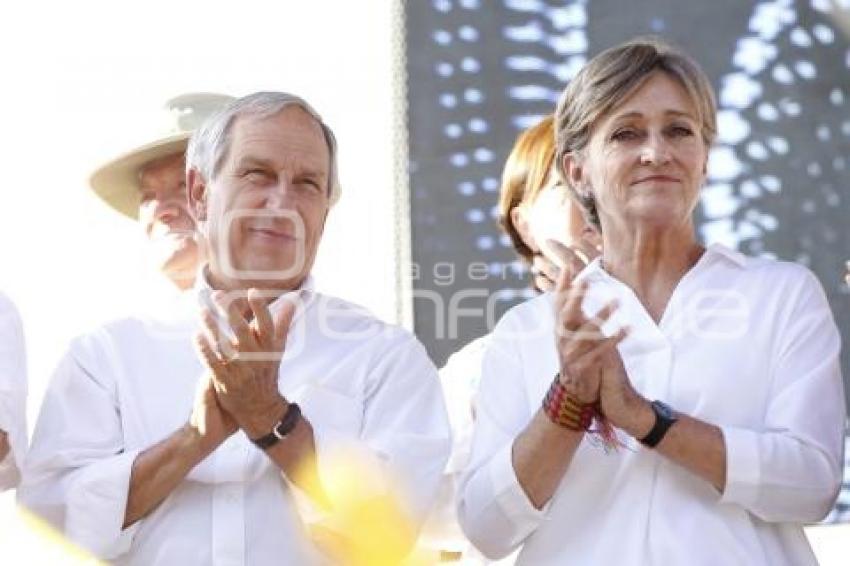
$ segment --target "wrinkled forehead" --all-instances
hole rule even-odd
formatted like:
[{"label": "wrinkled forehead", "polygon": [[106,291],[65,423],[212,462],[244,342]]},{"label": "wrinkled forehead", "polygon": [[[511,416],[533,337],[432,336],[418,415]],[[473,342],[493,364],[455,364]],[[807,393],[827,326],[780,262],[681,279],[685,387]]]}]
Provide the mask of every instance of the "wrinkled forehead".
[{"label": "wrinkled forehead", "polygon": [[702,122],[698,101],[679,77],[673,74],[660,70],[656,70],[645,77],[620,100],[600,116],[600,123],[618,119],[647,117],[652,114],[667,117],[686,117],[698,122]]},{"label": "wrinkled forehead", "polygon": [[330,152],[322,128],[315,118],[298,106],[290,106],[273,115],[266,116],[252,115],[241,115],[236,117],[230,131],[229,155],[227,160],[233,164],[249,159],[260,160],[281,165],[291,164],[295,161],[302,167],[327,174],[330,167]]}]

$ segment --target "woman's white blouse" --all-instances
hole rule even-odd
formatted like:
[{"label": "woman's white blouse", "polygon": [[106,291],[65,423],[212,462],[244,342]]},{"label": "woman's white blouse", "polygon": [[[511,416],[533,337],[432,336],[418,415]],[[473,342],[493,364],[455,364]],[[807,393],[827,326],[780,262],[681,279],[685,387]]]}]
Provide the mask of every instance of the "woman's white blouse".
[{"label": "woman's white blouse", "polygon": [[677,411],[721,427],[727,450],[726,486],[722,494],[707,482],[619,432],[627,447],[608,454],[586,436],[551,500],[540,511],[531,504],[517,480],[511,461],[512,442],[533,417],[558,368],[554,339],[553,297],[549,293],[513,308],[497,325],[483,364],[471,458],[460,487],[459,520],[468,537],[486,556],[501,557],[522,545],[517,564],[565,564],[576,565],[803,566],[816,563],[800,524],[819,520],[829,512],[841,483],[845,399],[839,363],[840,338],[823,291],[812,272],[796,264],[749,258],[721,246],[712,246],[680,281],[659,324],[654,323],[630,289],[601,269],[597,259],[579,275],[591,285],[581,308],[589,315],[616,296],[622,307],[604,329],[610,335],[615,327],[629,325],[633,331],[618,347],[633,386],[646,398],[663,400]]}]

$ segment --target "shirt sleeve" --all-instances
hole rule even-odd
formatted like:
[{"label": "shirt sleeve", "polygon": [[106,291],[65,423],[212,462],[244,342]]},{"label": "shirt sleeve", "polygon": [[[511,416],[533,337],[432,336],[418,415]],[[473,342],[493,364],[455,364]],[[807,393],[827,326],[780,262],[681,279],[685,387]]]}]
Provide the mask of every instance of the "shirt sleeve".
[{"label": "shirt sleeve", "polygon": [[845,399],[839,359],[840,337],[820,283],[807,270],[786,319],[780,323],[774,353],[774,368],[769,401],[762,430],[722,427],[727,453],[726,483],[721,502],[739,504],[763,520],[773,522],[811,522],[820,520],[829,512],[839,491],[842,475],[844,425],[846,417]]},{"label": "shirt sleeve", "polygon": [[15,487],[20,480],[22,461],[27,448],[26,403],[27,388],[26,371],[26,356],[22,325],[18,314],[11,302],[4,296],[0,294],[0,429],[6,433],[10,449],[8,453],[0,462],[0,491]]},{"label": "shirt sleeve", "polygon": [[107,356],[97,354],[92,337],[74,341],[70,352],[60,363],[47,390],[24,468],[24,479],[18,493],[20,503],[45,519],[74,542],[101,558],[112,559],[128,551],[141,521],[126,529],[122,529],[126,507],[132,465],[139,451],[125,451],[114,378],[104,366]]},{"label": "shirt sleeve", "polygon": [[482,378],[476,402],[476,418],[470,462],[461,480],[458,505],[458,517],[462,528],[469,539],[487,558],[498,559],[507,556],[521,544],[544,520],[547,507],[539,510],[534,507],[519,482],[512,464],[512,448],[514,440],[527,425],[533,416],[522,378],[522,361],[511,337],[518,331],[511,322],[509,312],[494,330],[492,340],[485,353],[482,368]]},{"label": "shirt sleeve", "polygon": [[361,437],[379,459],[389,467],[393,476],[403,483],[402,489],[407,495],[409,509],[418,529],[430,508],[451,451],[452,437],[444,399],[437,372],[421,344],[405,333],[399,337],[400,343],[390,351],[382,354],[378,365],[374,370],[366,400]]},{"label": "shirt sleeve", "polygon": [[[359,464],[361,470],[370,470],[372,477],[364,480],[363,491],[375,489],[375,495],[391,489],[400,497],[403,512],[415,532],[419,529],[432,503],[451,450],[451,433],[443,397],[436,370],[422,346],[411,336],[404,333],[385,350],[375,352],[375,361],[368,371],[367,386],[361,407],[352,408],[352,401],[329,389],[315,386],[310,389],[311,402],[303,408],[313,428],[319,477],[325,487],[340,481],[339,468],[345,464]],[[308,522],[318,523],[326,519],[327,515],[319,512],[303,518]],[[359,421],[359,431],[352,430]]]}]

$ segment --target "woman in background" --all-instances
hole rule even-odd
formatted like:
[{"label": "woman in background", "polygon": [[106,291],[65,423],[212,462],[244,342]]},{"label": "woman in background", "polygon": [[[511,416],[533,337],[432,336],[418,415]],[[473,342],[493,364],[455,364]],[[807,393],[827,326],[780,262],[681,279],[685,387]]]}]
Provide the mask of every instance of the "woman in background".
[{"label": "woman in background", "polygon": [[[525,264],[531,267],[534,289],[539,292],[549,288],[561,266],[567,265],[577,274],[591,258],[597,256],[600,239],[596,230],[584,220],[582,211],[554,170],[555,150],[553,119],[551,114],[519,135],[508,157],[503,171],[499,202],[499,224],[510,238],[514,248]],[[425,541],[428,546],[441,548],[444,558],[457,558],[470,546],[457,524],[455,509],[455,484],[468,459],[474,413],[473,400],[481,374],[481,361],[489,339],[489,333],[473,341],[451,356],[440,372],[454,437],[454,447],[447,468],[439,500],[424,532]]]}]

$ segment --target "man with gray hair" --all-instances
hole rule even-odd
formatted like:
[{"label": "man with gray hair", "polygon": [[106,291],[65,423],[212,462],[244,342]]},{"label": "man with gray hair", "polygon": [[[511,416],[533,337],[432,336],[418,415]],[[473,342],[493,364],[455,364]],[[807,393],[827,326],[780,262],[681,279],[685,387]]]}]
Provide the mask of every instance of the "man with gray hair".
[{"label": "man with gray hair", "polygon": [[63,529],[70,538],[104,558],[123,564],[311,564],[321,560],[305,529],[309,514],[334,513],[332,494],[325,490],[340,473],[332,465],[349,449],[368,461],[373,476],[358,479],[354,485],[375,485],[378,477],[400,481],[402,517],[420,523],[435,491],[450,448],[450,432],[436,372],[421,345],[407,331],[381,323],[352,304],[315,292],[309,274],[330,207],[340,196],[334,135],[305,100],[285,93],[256,93],[228,105],[194,134],[187,153],[189,200],[208,257],[184,311],[168,319],[129,319],[112,323],[74,342],[47,392],[25,472],[21,501]]}]

